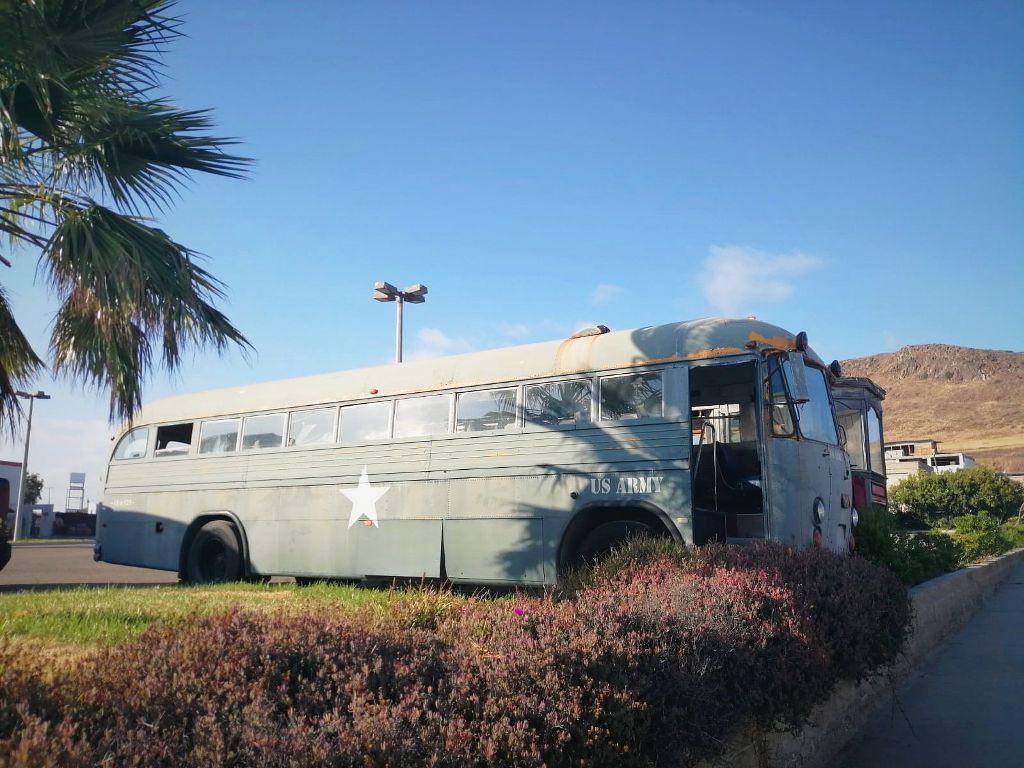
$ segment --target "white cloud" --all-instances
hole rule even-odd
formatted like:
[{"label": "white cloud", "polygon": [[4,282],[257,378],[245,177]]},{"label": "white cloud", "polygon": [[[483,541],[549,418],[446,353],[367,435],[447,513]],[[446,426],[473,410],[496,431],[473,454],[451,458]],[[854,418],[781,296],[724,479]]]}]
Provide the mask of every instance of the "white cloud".
[{"label": "white cloud", "polygon": [[611,284],[600,284],[595,287],[590,296],[590,301],[593,306],[604,306],[615,300],[623,291],[622,286]]},{"label": "white cloud", "polygon": [[468,352],[473,350],[473,345],[463,338],[451,338],[438,328],[423,328],[416,334],[416,338],[411,351],[407,357],[411,360],[431,358]]},{"label": "white cloud", "polygon": [[501,322],[498,326],[498,331],[503,337],[514,340],[520,340],[525,338],[530,335],[531,329],[526,324],[518,323],[511,323]]},{"label": "white cloud", "polygon": [[824,266],[824,261],[819,257],[797,251],[789,253],[773,253],[742,246],[711,246],[700,276],[700,284],[705,298],[716,310],[728,315],[748,314],[756,305],[785,300],[793,294],[795,279]]}]

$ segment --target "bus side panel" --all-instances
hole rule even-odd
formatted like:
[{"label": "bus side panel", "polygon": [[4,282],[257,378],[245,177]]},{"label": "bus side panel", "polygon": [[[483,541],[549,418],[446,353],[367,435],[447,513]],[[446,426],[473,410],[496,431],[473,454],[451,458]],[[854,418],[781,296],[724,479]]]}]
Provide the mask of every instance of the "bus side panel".
[{"label": "bus side panel", "polygon": [[[249,532],[254,568],[262,573],[359,578],[366,576],[439,576],[441,551],[441,519],[447,500],[447,489],[428,480],[429,439],[357,446],[331,446],[303,451],[269,451],[252,454],[246,478],[248,505],[245,521]],[[364,468],[371,488],[384,492],[369,509],[376,513],[376,523],[364,514],[353,518],[354,503],[345,493],[358,490]]]},{"label": "bus side panel", "polygon": [[540,518],[479,518],[446,520],[444,524],[444,537],[447,576],[453,580],[488,582],[518,582],[539,584],[552,579],[554,573],[545,557],[544,520]]},{"label": "bus side panel", "polygon": [[204,509],[232,510],[237,506],[245,457],[231,457],[221,462],[201,462],[188,457],[112,463],[108,470],[97,533],[97,542],[101,548],[104,562],[178,571],[182,540],[188,525]]},{"label": "bus side panel", "polygon": [[680,516],[689,515],[689,483],[688,462],[690,438],[688,425],[667,421],[624,426],[590,427],[574,430],[529,431],[517,434],[476,436],[436,441],[431,465],[450,476],[450,503],[444,526],[445,567],[449,578],[465,581],[551,583],[556,579],[558,550],[564,530],[575,511],[588,501],[623,505],[640,501],[664,509],[681,510]]},{"label": "bus side panel", "polygon": [[251,568],[260,574],[320,575],[356,576],[353,549],[345,528],[346,516],[341,508],[344,501],[336,485],[316,484],[275,487],[256,487],[245,490],[245,506],[239,512],[248,538]]},{"label": "bus side panel", "polygon": [[176,571],[178,567],[177,552],[186,527],[181,521],[166,519],[138,510],[129,510],[124,507],[114,508],[104,505],[98,518],[97,542],[101,547],[104,562],[117,564]]},{"label": "bus side panel", "polygon": [[[447,503],[447,483],[442,480],[414,479],[388,484],[388,489],[376,504],[378,519],[377,526],[366,520],[357,522],[346,530],[355,552],[357,570],[364,576],[383,576],[436,578],[440,577],[442,519]],[[347,512],[343,525],[348,525],[349,516]]]}]

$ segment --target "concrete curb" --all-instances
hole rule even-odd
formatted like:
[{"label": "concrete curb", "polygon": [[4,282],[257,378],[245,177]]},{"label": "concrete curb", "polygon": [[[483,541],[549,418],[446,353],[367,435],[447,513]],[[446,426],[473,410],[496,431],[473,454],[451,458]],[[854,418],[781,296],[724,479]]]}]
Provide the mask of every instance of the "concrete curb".
[{"label": "concrete curb", "polygon": [[911,637],[904,657],[886,671],[860,684],[841,684],[829,699],[814,709],[805,728],[798,734],[745,732],[735,738],[719,759],[701,764],[706,768],[824,768],[869,720],[880,706],[892,702],[893,684],[906,675],[930,653],[943,639],[963,625],[983,602],[1009,575],[1012,569],[1024,560],[1024,549],[1018,549],[1000,557],[941,576],[912,588],[910,594],[914,612]]}]

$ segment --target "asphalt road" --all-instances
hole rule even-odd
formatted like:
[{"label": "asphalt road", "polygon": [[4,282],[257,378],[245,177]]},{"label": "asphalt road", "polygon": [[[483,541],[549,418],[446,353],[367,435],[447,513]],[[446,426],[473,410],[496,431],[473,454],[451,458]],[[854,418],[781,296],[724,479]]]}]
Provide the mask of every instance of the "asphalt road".
[{"label": "asphalt road", "polygon": [[177,573],[109,564],[92,561],[92,541],[84,543],[31,543],[14,545],[11,560],[0,573],[0,591],[87,584],[96,585],[144,585],[177,583]]}]

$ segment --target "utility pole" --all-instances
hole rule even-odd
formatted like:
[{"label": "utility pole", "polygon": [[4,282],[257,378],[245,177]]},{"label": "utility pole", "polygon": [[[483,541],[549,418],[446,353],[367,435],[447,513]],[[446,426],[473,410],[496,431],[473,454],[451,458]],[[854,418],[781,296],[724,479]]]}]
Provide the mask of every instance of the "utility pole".
[{"label": "utility pole", "polygon": [[28,460],[34,401],[50,399],[49,395],[40,390],[33,394],[19,390],[15,394],[21,398],[29,400],[29,409],[26,430],[24,453],[22,468],[15,500],[15,520],[12,541],[17,541],[21,536],[23,498],[28,472]]},{"label": "utility pole", "polygon": [[377,281],[374,286],[375,291],[373,298],[380,302],[396,302],[396,327],[395,358],[396,363],[402,362],[403,337],[403,307],[406,302],[417,304],[424,303],[428,288],[424,285],[418,283],[403,290],[399,290],[389,283],[382,281]]}]

